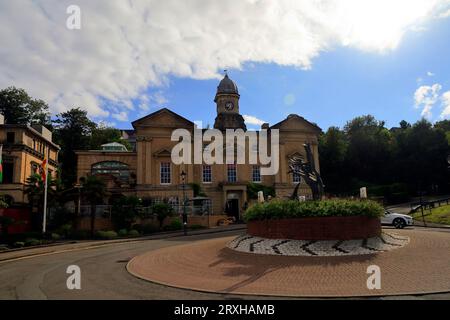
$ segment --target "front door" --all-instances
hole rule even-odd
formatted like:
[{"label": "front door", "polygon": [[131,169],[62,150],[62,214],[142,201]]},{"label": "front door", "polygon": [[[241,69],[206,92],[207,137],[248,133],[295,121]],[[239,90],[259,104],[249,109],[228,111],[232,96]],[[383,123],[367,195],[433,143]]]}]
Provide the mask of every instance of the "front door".
[{"label": "front door", "polygon": [[239,216],[239,200],[237,199],[229,199],[227,202],[227,215],[235,218],[235,221],[238,221],[240,217]]}]

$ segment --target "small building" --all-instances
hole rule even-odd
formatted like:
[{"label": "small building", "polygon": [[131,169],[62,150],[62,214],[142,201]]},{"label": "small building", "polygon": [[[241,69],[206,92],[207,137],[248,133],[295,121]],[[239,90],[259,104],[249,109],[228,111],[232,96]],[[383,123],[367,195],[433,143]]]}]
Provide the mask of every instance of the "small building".
[{"label": "small building", "polygon": [[60,147],[52,141],[52,132],[42,125],[33,126],[18,124],[4,124],[2,115],[0,122],[0,143],[3,147],[2,149],[3,181],[0,185],[0,195],[4,196],[8,202],[15,204],[21,204],[28,203],[28,199],[24,192],[26,185],[26,181],[33,173],[39,173],[40,167],[44,159],[45,155],[49,154],[48,165],[48,175],[56,178],[58,165],[58,155]]}]

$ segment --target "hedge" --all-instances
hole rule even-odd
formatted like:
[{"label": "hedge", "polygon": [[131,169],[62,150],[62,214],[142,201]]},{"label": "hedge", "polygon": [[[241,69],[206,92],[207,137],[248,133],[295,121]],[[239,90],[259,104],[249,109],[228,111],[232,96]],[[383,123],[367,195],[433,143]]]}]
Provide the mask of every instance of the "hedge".
[{"label": "hedge", "polygon": [[288,200],[275,200],[261,204],[257,204],[247,209],[243,217],[247,221],[257,220],[276,219],[311,217],[344,216],[360,216],[379,217],[384,214],[384,210],[382,206],[376,202],[368,200],[335,200],[309,201],[303,202]]}]

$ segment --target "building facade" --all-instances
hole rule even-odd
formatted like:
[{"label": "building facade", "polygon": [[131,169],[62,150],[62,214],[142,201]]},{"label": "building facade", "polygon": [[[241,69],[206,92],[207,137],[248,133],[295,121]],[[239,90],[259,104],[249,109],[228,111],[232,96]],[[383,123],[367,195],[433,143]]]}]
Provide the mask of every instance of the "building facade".
[{"label": "building facade", "polygon": [[[183,198],[183,191],[191,200],[194,196],[191,184],[199,185],[210,214],[226,214],[239,218],[250,201],[247,192],[249,184],[261,184],[273,188],[277,197],[284,198],[289,197],[297,184],[301,183],[299,193],[307,197],[311,196],[310,188],[299,178],[289,173],[288,161],[291,156],[297,154],[304,154],[303,143],[311,143],[316,168],[319,168],[318,145],[318,137],[321,132],[320,128],[297,115],[290,115],[285,119],[274,125],[264,124],[261,128],[270,130],[279,129],[279,170],[277,174],[269,176],[261,176],[261,165],[247,164],[228,165],[224,164],[185,164],[175,165],[171,159],[172,148],[178,143],[171,141],[172,132],[177,129],[185,129],[193,133],[195,127],[194,123],[168,109],[164,108],[137,120],[132,123],[134,130],[123,130],[124,137],[133,146],[133,150],[125,150],[119,147],[77,152],[78,160],[77,175],[81,178],[91,174],[100,175],[108,181],[108,188],[112,194],[135,195],[142,198],[146,197],[156,199],[156,201],[166,200],[178,205]],[[238,86],[226,75],[218,86],[214,101],[216,105],[216,116],[214,128],[223,131],[227,129],[238,129],[247,130],[245,123],[240,111]]]},{"label": "building facade", "polygon": [[43,126],[35,126],[8,124],[3,124],[3,116],[0,116],[0,143],[2,146],[3,181],[0,185],[0,195],[6,197],[7,201],[14,204],[19,204],[28,203],[28,199],[24,191],[26,187],[26,180],[33,174],[39,174],[45,155],[49,155],[48,164],[48,175],[56,178],[58,165],[58,153],[61,148],[52,141],[52,132]]}]

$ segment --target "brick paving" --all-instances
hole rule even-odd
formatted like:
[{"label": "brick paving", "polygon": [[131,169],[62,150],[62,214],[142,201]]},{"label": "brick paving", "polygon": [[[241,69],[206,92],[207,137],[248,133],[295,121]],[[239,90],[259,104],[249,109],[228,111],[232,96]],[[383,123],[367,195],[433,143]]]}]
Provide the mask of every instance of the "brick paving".
[{"label": "brick paving", "polygon": [[[370,255],[321,257],[260,255],[249,253],[237,252],[225,246],[236,237],[226,237],[166,248],[146,253],[131,260],[127,267],[129,272],[138,277],[161,284],[182,288],[209,292],[260,295],[308,297],[337,297],[421,294],[440,292],[450,292],[450,233],[413,230],[398,230],[394,232],[411,239],[407,246],[392,251],[377,253]],[[378,265],[381,269],[381,290],[368,290],[366,284],[368,276],[367,267],[371,265]]]}]

